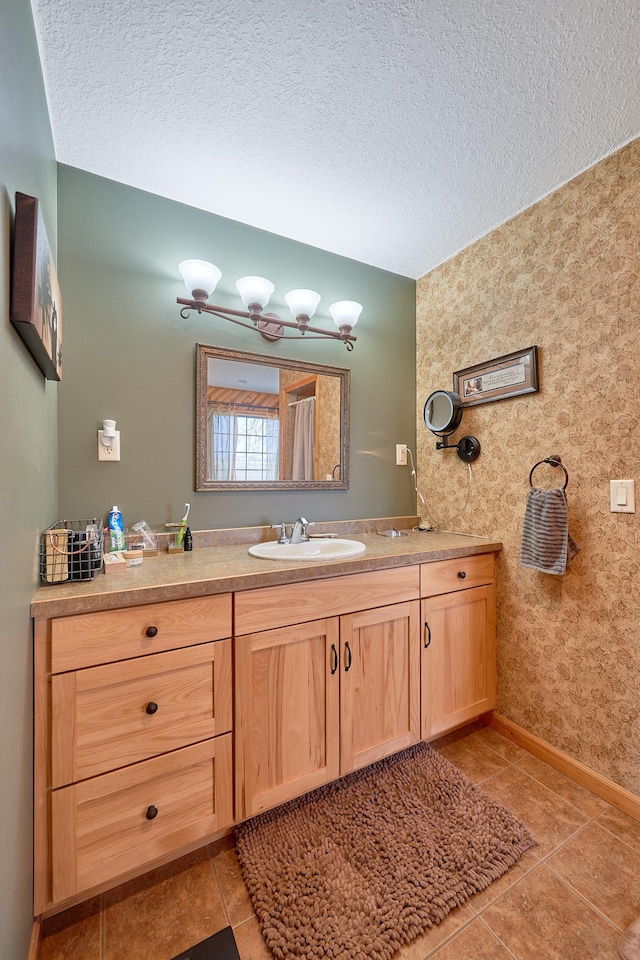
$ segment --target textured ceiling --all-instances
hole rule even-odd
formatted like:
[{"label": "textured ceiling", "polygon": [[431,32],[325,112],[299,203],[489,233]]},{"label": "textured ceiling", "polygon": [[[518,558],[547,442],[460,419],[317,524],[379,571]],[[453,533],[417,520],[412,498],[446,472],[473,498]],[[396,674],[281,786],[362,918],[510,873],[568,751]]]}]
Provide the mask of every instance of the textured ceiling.
[{"label": "textured ceiling", "polygon": [[635,0],[275,0],[32,0],[58,161],[410,277],[418,277],[640,133],[640,4]]}]

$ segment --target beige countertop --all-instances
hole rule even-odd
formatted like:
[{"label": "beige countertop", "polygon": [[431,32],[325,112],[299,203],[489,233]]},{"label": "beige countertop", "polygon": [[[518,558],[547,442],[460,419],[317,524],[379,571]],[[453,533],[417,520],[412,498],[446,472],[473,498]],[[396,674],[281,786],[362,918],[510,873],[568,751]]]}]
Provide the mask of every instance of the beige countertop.
[{"label": "beige countertop", "polygon": [[441,532],[416,532],[404,536],[389,537],[373,532],[340,534],[366,544],[366,552],[354,558],[337,561],[275,561],[258,559],[248,554],[248,545],[263,538],[257,537],[245,543],[223,543],[213,546],[200,546],[206,539],[194,531],[194,551],[173,555],[162,553],[156,558],[147,558],[141,565],[98,575],[91,581],[40,586],[31,604],[31,615],[38,618],[69,615],[147,603],[230,592],[402,566],[502,550],[502,543],[493,539]]}]

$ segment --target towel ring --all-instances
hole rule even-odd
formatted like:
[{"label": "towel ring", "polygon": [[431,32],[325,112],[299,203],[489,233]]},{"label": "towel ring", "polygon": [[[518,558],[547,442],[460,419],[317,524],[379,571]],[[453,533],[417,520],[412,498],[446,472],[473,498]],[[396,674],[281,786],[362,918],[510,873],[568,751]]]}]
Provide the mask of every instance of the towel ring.
[{"label": "towel ring", "polygon": [[558,455],[553,455],[536,463],[530,471],[529,480],[530,486],[533,487],[532,477],[534,472],[537,467],[543,464],[548,464],[555,467],[561,467],[565,475],[565,481],[562,490],[566,489],[568,482],[568,472]]}]

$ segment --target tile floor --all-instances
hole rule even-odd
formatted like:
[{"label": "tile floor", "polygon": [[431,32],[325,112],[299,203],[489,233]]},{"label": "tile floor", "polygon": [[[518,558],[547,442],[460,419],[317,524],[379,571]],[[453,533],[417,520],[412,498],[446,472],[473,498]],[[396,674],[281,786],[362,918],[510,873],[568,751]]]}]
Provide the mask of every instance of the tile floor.
[{"label": "tile floor", "polygon": [[[434,746],[486,791],[524,821],[538,839],[538,846],[527,852],[511,870],[395,956],[400,960],[618,960],[616,944],[621,931],[640,914],[640,824],[491,730],[478,724],[438,741]],[[242,960],[269,960],[272,956],[263,942],[239,870],[230,836],[44,922],[38,960],[168,960],[231,923]]]}]

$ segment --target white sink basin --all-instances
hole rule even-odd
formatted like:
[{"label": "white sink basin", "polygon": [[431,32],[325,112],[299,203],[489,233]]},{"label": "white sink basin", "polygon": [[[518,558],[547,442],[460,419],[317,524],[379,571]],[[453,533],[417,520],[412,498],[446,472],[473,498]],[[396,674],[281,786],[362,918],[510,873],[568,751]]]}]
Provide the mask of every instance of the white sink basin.
[{"label": "white sink basin", "polygon": [[274,541],[253,545],[248,550],[249,554],[262,559],[279,560],[303,560],[308,561],[339,560],[354,557],[366,551],[366,545],[357,541],[345,539],[311,539],[311,540],[295,544],[288,543],[282,544]]}]

